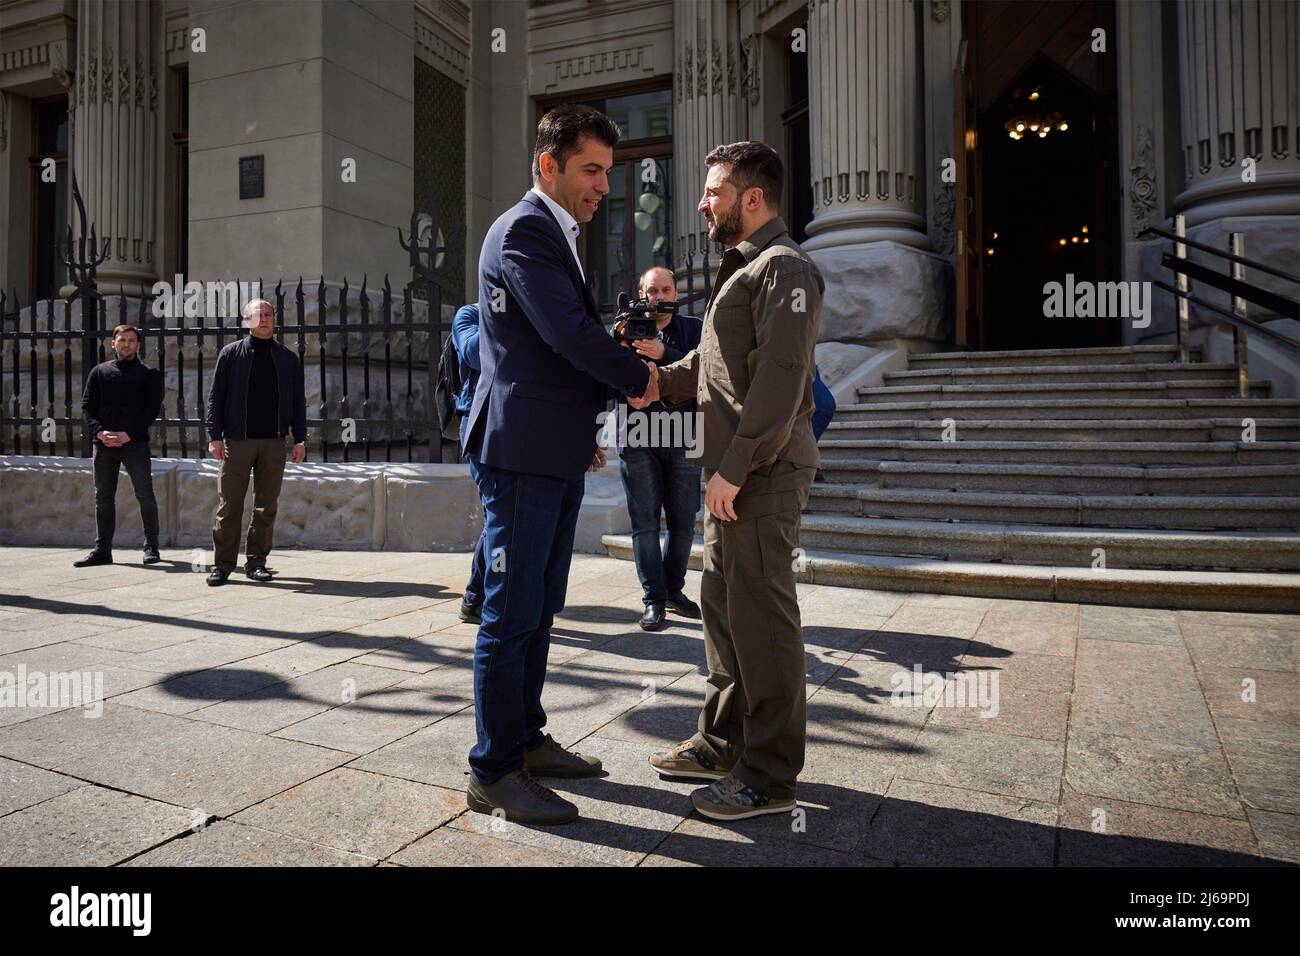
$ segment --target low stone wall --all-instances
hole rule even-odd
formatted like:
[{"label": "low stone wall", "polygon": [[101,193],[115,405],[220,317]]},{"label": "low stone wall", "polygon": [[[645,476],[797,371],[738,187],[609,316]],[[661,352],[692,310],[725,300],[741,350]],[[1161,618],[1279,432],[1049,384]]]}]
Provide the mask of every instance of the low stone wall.
[{"label": "low stone wall", "polygon": [[[466,551],[472,549],[482,527],[482,509],[475,486],[464,464],[288,463],[275,526],[275,546],[400,551]],[[89,459],[46,456],[0,456],[0,545],[92,547],[95,535],[92,463]],[[216,460],[153,459],[153,485],[159,508],[161,546],[210,549],[212,518],[217,505]],[[602,554],[601,535],[631,530],[617,467],[611,463],[601,474],[589,476],[575,543],[576,551]],[[139,509],[124,469],[118,477],[116,551],[137,550],[142,542]],[[252,511],[251,483],[245,505],[245,528]]]}]

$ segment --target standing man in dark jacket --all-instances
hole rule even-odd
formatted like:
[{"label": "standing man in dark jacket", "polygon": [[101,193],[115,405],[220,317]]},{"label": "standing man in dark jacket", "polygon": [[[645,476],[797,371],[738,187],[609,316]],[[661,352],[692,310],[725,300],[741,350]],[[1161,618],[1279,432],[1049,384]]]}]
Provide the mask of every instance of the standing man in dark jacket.
[{"label": "standing man in dark jacket", "polygon": [[590,221],[609,187],[618,127],[591,107],[570,104],[549,111],[539,123],[532,161],[534,187],[487,230],[479,258],[480,372],[466,432],[465,449],[485,510],[485,595],[473,666],[477,740],[470,753],[469,809],[523,823],[562,824],[578,818],[577,807],[537,781],[540,776],[591,777],[601,773],[600,760],[566,750],[546,732],[542,699],[552,620],[563,607],[586,470],[598,460],[597,431],[610,386],[624,394],[641,395],[650,383],[648,365],[610,340],[577,253],[578,223]]},{"label": "standing man in dark jacket", "polygon": [[285,436],[293,431],[292,461],[300,464],[306,457],[305,387],[302,366],[297,356],[273,338],[275,318],[272,305],[264,299],[253,299],[243,309],[243,323],[251,335],[225,346],[218,355],[208,399],[206,422],[210,440],[209,451],[221,464],[218,476],[219,502],[213,525],[214,566],[206,581],[211,586],[223,585],[236,566],[244,502],[251,470],[254,484],[254,504],[247,537],[245,572],[252,581],[265,582],[274,577],[265,564],[272,546],[273,530],[285,464]]},{"label": "standing man in dark jacket", "polygon": [[115,499],[120,467],[125,466],[139,504],[145,538],[143,562],[149,564],[158,562],[159,517],[151,480],[151,458],[148,429],[160,413],[163,397],[163,384],[160,372],[145,365],[138,357],[140,338],[137,328],[129,325],[116,326],[111,346],[117,357],[90,370],[83,397],[84,426],[94,438],[93,466],[97,536],[94,550],[85,558],[74,563],[77,568],[113,563],[112,546],[116,521]]},{"label": "standing man in dark jacket", "polygon": [[[658,631],[664,627],[666,609],[690,619],[700,619],[700,608],[683,593],[700,499],[699,430],[696,426],[696,404],[693,399],[677,406],[659,402],[629,414],[626,405],[620,407],[621,418],[627,425],[627,442],[619,444],[620,468],[632,529],[634,559],[643,592],[644,612],[638,624],[645,631]],[[657,315],[657,337],[629,343],[640,356],[662,366],[679,360],[700,345],[702,319],[683,313]],[[639,295],[651,303],[678,299],[674,272],[660,265],[646,270],[640,282]],[[666,516],[667,548],[660,547],[660,512]],[[632,415],[649,419],[649,427],[635,428]],[[636,435],[650,438],[650,442],[633,442]]]}]

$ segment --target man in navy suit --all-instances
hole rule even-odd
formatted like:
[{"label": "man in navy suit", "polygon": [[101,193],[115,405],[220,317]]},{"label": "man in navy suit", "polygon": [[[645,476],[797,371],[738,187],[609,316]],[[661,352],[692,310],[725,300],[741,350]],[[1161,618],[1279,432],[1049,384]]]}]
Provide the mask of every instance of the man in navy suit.
[{"label": "man in navy suit", "polygon": [[489,228],[479,258],[480,374],[466,430],[465,451],[484,503],[485,593],[473,665],[477,740],[469,755],[468,808],[523,823],[560,824],[577,819],[577,808],[534,779],[539,776],[586,777],[601,773],[600,760],[567,751],[543,730],[546,720],[541,701],[553,617],[563,606],[585,471],[599,460],[597,436],[609,389],[640,398],[649,386],[651,365],[617,345],[605,331],[576,250],[579,223],[589,221],[608,190],[618,130],[604,115],[589,107],[567,104],[547,113],[539,124],[532,162],[533,188]]}]

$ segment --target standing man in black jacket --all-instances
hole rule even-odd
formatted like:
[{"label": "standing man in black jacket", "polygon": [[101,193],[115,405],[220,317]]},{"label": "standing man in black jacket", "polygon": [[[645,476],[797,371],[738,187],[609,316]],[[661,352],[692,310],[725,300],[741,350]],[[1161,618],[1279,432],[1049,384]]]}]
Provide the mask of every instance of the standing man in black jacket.
[{"label": "standing man in black jacket", "polygon": [[120,467],[125,466],[139,504],[145,538],[143,563],[150,564],[160,561],[158,546],[159,524],[157,505],[151,482],[151,460],[148,429],[160,413],[163,397],[162,376],[158,370],[147,367],[138,357],[140,341],[138,329],[129,325],[116,326],[111,346],[117,358],[97,365],[88,376],[83,396],[83,417],[86,428],[94,438],[93,466],[97,536],[94,550],[85,558],[74,563],[77,568],[113,563],[112,546],[116,521],[115,499]]},{"label": "standing man in black jacket", "polygon": [[251,335],[224,347],[218,356],[209,393],[206,420],[210,440],[209,451],[221,464],[218,476],[219,502],[213,525],[214,566],[206,581],[210,586],[224,585],[236,565],[241,530],[243,506],[251,470],[254,487],[254,505],[247,536],[245,574],[253,581],[268,582],[273,576],[265,565],[273,541],[273,530],[285,464],[285,436],[293,431],[292,459],[296,464],[305,460],[306,444],[305,388],[302,366],[297,356],[273,338],[275,318],[273,307],[264,299],[253,299],[243,309],[243,323]]},{"label": "standing man in black jacket", "polygon": [[[618,409],[629,438],[620,444],[620,468],[632,529],[634,559],[643,592],[644,612],[638,624],[645,631],[659,631],[665,626],[665,609],[694,620],[701,617],[700,608],[683,593],[700,501],[699,432],[694,426],[698,419],[694,399],[672,407],[660,401],[629,414],[626,404]],[[621,343],[660,366],[676,362],[698,347],[702,333],[702,319],[689,314],[657,314],[657,337]],[[650,303],[678,300],[674,273],[665,266],[652,266],[642,276],[638,294]],[[660,512],[666,517],[667,549],[660,547]],[[633,441],[639,433],[643,441]]]}]

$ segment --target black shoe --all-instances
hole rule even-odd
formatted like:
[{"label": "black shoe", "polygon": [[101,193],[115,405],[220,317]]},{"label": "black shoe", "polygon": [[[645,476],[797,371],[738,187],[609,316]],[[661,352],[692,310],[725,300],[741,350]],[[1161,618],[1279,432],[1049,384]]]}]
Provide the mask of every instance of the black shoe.
[{"label": "black shoe", "polygon": [[146,544],[143,550],[143,563],[147,565],[157,563],[161,561],[159,550],[156,544]]},{"label": "black shoe", "polygon": [[74,562],[74,567],[86,567],[113,564],[112,552],[105,552],[96,550],[89,553],[86,558]]},{"label": "black shoe", "polygon": [[258,566],[246,569],[246,576],[251,580],[261,583],[265,583],[271,581],[274,577],[273,573],[263,566]]},{"label": "black shoe", "polygon": [[229,571],[225,571],[214,567],[205,580],[209,586],[220,586],[227,583],[230,573]]},{"label": "black shoe", "polygon": [[646,631],[660,631],[665,625],[665,606],[661,604],[646,604],[644,613],[639,621],[639,626]]},{"label": "black shoe", "polygon": [[525,753],[525,769],[530,775],[569,778],[581,778],[599,776],[603,770],[600,759],[566,750],[548,733],[542,744],[533,750]]},{"label": "black shoe", "polygon": [[481,612],[482,604],[469,604],[463,601],[461,601],[458,615],[460,620],[467,623],[482,624]]},{"label": "black shoe", "polygon": [[697,620],[701,618],[701,611],[698,605],[685,596],[684,593],[679,592],[667,598],[666,609],[686,618]]},{"label": "black shoe", "polygon": [[524,824],[559,825],[575,821],[580,816],[577,807],[534,779],[524,769],[509,774],[490,785],[483,785],[471,776],[466,797],[467,806],[473,811],[503,817],[508,821]]}]

